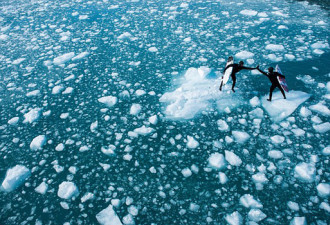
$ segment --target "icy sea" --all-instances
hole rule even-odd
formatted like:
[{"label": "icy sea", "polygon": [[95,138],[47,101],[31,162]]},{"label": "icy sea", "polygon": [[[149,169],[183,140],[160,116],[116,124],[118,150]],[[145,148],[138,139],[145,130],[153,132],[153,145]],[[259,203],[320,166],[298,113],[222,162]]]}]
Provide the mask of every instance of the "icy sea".
[{"label": "icy sea", "polygon": [[[31,224],[36,225],[47,224],[64,225],[87,224],[118,225],[148,224],[152,225],[171,224],[257,224],[326,225],[330,222],[329,142],[330,120],[330,48],[329,44],[330,26],[329,11],[320,5],[312,5],[305,1],[279,0],[125,0],[68,0],[2,0],[0,6],[0,225]],[[279,65],[286,78],[290,90],[285,101],[277,88],[274,93],[272,102],[267,101],[270,85],[268,78],[257,71],[243,70],[237,74],[236,93],[231,92],[231,81],[219,92],[222,73],[229,56],[234,56],[235,62],[243,60],[246,66],[254,67],[259,64],[262,70]]]}]

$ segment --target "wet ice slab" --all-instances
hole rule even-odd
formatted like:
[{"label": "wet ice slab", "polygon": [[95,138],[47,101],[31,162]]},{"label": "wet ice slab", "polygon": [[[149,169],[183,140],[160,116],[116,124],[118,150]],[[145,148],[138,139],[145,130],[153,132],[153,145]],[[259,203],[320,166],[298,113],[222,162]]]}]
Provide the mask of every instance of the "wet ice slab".
[{"label": "wet ice slab", "polygon": [[264,96],[262,99],[262,104],[263,108],[267,111],[268,115],[275,121],[277,122],[282,120],[289,116],[303,103],[307,100],[308,100],[310,96],[311,95],[301,91],[290,91],[290,92],[286,94],[287,99],[283,99],[282,93],[278,92],[273,93],[272,101],[271,102],[267,101],[268,97],[268,95]]},{"label": "wet ice slab", "polygon": [[17,165],[12,168],[8,169],[4,180],[1,185],[0,190],[7,191],[5,192],[10,192],[14,190],[22,184],[31,174],[30,170],[24,166],[20,165]]}]

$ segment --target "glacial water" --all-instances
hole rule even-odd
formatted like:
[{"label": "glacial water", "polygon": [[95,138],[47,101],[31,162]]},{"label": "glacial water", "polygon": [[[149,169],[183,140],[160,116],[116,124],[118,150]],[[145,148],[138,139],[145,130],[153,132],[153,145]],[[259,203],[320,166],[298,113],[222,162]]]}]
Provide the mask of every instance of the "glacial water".
[{"label": "glacial water", "polygon": [[[224,224],[309,224],[326,225],[330,219],[329,196],[330,192],[329,173],[330,89],[329,12],[324,7],[303,1],[267,0],[203,0],[180,1],[129,0],[125,1],[93,0],[54,1],[50,0],[15,1],[3,0],[0,6],[0,225],[21,224]],[[222,72],[229,56],[234,56],[235,62],[243,60],[246,66],[254,67],[259,65],[262,70],[279,65],[286,78],[290,90],[285,101],[277,88],[274,93],[272,103],[267,102],[270,85],[268,78],[255,71],[242,71],[237,74],[236,93],[231,92],[231,79],[219,93]]]}]

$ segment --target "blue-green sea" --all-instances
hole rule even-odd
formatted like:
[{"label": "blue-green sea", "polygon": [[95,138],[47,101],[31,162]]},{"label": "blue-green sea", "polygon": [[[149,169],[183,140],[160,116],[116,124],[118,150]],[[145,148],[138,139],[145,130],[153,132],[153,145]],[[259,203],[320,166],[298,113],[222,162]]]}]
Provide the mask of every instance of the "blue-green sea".
[{"label": "blue-green sea", "polygon": [[[68,225],[80,224],[125,225],[144,224],[156,225],[185,224],[258,224],[327,225],[330,220],[330,173],[329,169],[330,93],[330,20],[327,5],[310,4],[306,1],[278,0],[124,0],[29,0],[2,0],[0,7],[0,225],[29,224],[38,225],[45,224]],[[278,65],[285,76],[289,89],[284,100],[278,88],[274,90],[272,102],[267,101],[271,84],[267,77],[255,70],[243,70],[238,73],[235,93],[231,91],[232,79],[219,91],[223,71],[229,56],[233,56],[235,64],[242,60],[248,68],[259,65],[261,70]]]}]

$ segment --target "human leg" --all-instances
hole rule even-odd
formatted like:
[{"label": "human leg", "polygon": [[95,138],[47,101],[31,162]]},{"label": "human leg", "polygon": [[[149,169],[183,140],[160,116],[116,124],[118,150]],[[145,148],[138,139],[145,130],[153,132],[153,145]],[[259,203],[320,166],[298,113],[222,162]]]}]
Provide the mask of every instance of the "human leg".
[{"label": "human leg", "polygon": [[286,98],[285,93],[282,87],[279,85],[278,87],[280,90],[284,98],[285,100]]},{"label": "human leg", "polygon": [[276,86],[275,85],[271,85],[270,90],[269,97],[270,98],[266,100],[271,101],[272,97],[272,93],[274,90]]},{"label": "human leg", "polygon": [[233,82],[232,87],[232,91],[235,92],[234,88],[236,83],[236,78],[235,74],[232,74],[232,78]]}]

